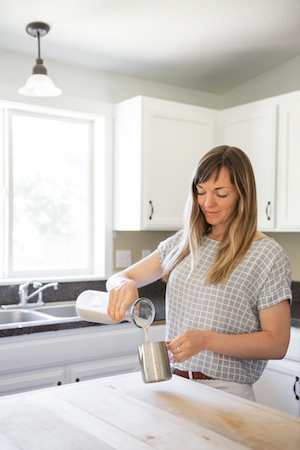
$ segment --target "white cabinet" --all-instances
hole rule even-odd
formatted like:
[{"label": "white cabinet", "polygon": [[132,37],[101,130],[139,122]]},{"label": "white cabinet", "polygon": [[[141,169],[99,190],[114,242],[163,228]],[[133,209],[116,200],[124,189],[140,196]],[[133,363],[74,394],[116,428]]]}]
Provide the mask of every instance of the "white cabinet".
[{"label": "white cabinet", "polygon": [[[78,382],[100,377],[104,377],[139,371],[140,367],[137,354],[137,345],[144,343],[142,336],[144,332],[131,326],[131,338],[127,332],[127,336],[123,334],[116,336],[116,340],[110,344],[112,347],[109,352],[110,356],[108,356],[108,352],[105,353],[106,357],[96,361],[90,362],[82,362],[82,363],[70,366],[70,382]],[[151,342],[161,341],[165,341],[165,325],[153,325],[148,330],[149,338]],[[122,344],[116,341],[122,339]],[[116,357],[116,351],[119,356]],[[107,335],[106,340],[109,339]]]},{"label": "white cabinet", "polygon": [[136,355],[127,357],[111,358],[98,362],[88,363],[90,364],[83,363],[79,365],[73,366],[70,367],[70,382],[78,382],[96,378],[100,377],[104,377],[117,375],[125,373],[134,372],[139,371],[139,363]]},{"label": "white cabinet", "polygon": [[258,213],[258,228],[265,231],[274,229],[275,225],[275,179],[276,157],[276,114],[277,110],[276,105],[268,106],[264,106],[260,101],[255,103],[228,109],[223,112],[224,116],[225,138],[225,144],[241,148],[249,157],[253,167],[256,181],[257,191]]},{"label": "white cabinet", "polygon": [[254,386],[255,395],[258,402],[262,404],[299,417],[300,417],[300,403],[299,399],[300,391],[300,386],[299,382],[300,376],[300,363],[288,360],[284,360],[280,361],[269,361],[267,366],[261,378]]},{"label": "white cabinet", "polygon": [[[0,357],[0,395],[6,395],[31,390],[49,387],[96,378],[137,371],[139,370],[137,346],[145,342],[144,331],[129,323],[120,324],[44,333],[38,333],[21,337],[1,338]],[[165,325],[152,325],[149,330],[149,337],[151,341],[165,340]]]},{"label": "white cabinet", "polygon": [[181,228],[183,223],[182,219],[184,206],[188,195],[193,172],[201,157],[214,146],[215,142],[218,112],[210,109],[139,96],[117,104],[115,112],[114,203],[114,230],[175,230]]},{"label": "white cabinet", "polygon": [[258,208],[258,228],[262,231],[300,231],[300,212],[299,203],[300,181],[299,173],[300,161],[300,92],[295,92],[219,111],[140,96],[117,104],[115,110],[114,208],[114,230],[176,230],[181,228],[183,211],[188,194],[193,171],[202,156],[214,146],[224,144],[240,147],[249,157],[253,165],[257,186]]},{"label": "white cabinet", "polygon": [[257,402],[262,404],[296,416],[300,418],[300,333],[300,329],[292,328],[290,345],[286,357],[282,360],[270,360],[262,376],[253,386]]},{"label": "white cabinet", "polygon": [[278,161],[277,184],[277,195],[278,199],[277,218],[277,224],[278,228],[293,231],[300,231],[300,178],[299,174],[300,168],[300,97],[297,99],[280,103],[279,110],[278,145]]},{"label": "white cabinet", "polygon": [[8,374],[4,376],[0,376],[0,395],[7,395],[26,391],[33,390],[62,385],[67,383],[67,375],[66,371],[64,367],[61,368],[56,368],[48,370],[44,370],[22,371],[18,373]]}]

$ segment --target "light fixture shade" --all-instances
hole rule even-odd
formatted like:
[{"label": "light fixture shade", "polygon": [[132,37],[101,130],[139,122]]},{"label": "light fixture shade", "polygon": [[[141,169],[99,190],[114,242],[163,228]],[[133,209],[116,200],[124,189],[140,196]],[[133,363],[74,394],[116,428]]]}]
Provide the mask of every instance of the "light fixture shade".
[{"label": "light fixture shade", "polygon": [[28,79],[24,87],[19,89],[18,92],[22,95],[40,97],[52,97],[60,95],[63,92],[58,88],[56,87],[52,81],[47,75],[47,69],[43,64],[43,60],[40,54],[40,38],[48,33],[50,29],[49,25],[43,22],[32,22],[26,26],[26,30],[28,34],[32,36],[37,38],[38,46],[38,56],[36,60],[36,64],[32,70],[32,75]]},{"label": "light fixture shade", "polygon": [[56,87],[50,77],[44,74],[32,74],[28,79],[24,87],[20,88],[18,91],[20,94],[28,96],[45,97],[51,97],[58,96],[63,92],[58,88]]}]

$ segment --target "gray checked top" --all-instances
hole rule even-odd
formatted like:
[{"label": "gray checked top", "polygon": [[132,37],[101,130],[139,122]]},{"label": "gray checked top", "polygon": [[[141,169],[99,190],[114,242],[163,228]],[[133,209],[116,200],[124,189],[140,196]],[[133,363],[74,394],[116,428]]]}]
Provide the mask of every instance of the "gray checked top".
[{"label": "gray checked top", "polygon": [[[193,271],[190,273],[191,255],[186,256],[171,272],[166,291],[166,340],[173,340],[180,332],[192,329],[208,330],[230,334],[241,334],[261,331],[258,311],[270,307],[286,299],[292,300],[291,288],[291,268],[287,255],[280,245],[273,239],[269,237],[253,242],[245,258],[231,275],[226,285],[205,285],[204,278],[207,269],[211,264],[220,242],[205,236]],[[260,377],[267,363],[265,360],[244,360],[223,355],[208,351],[202,351],[177,366],[179,370],[199,371],[210,377],[221,380],[252,384]],[[158,255],[161,263],[180,237],[181,231],[158,245]]]}]

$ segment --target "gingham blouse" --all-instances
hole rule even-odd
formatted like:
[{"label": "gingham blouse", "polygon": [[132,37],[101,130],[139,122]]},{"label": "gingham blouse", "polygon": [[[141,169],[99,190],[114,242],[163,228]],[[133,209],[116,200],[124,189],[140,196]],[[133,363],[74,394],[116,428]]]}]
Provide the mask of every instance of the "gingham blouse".
[{"label": "gingham blouse", "polygon": [[[166,291],[166,340],[172,340],[182,331],[193,329],[208,330],[230,334],[241,334],[261,331],[258,311],[272,306],[286,299],[292,299],[291,288],[291,267],[286,253],[276,241],[269,237],[253,242],[246,256],[242,262],[231,275],[226,285],[205,285],[204,278],[220,243],[205,236],[194,269],[190,275],[190,255],[184,258],[178,266],[171,272]],[[181,364],[177,365],[180,370],[199,371],[215,379],[251,384],[258,380],[267,364],[266,360],[244,360],[223,355],[208,351],[202,351]],[[158,245],[158,254],[161,264],[167,254],[180,237],[181,231]]]}]

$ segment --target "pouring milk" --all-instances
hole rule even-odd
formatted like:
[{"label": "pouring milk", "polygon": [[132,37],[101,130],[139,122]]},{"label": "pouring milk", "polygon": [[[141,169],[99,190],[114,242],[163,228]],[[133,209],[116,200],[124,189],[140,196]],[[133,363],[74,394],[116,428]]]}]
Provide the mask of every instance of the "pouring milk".
[{"label": "pouring milk", "polygon": [[[119,323],[111,318],[107,312],[107,310],[109,299],[109,293],[100,291],[88,290],[81,293],[76,300],[76,310],[78,315],[85,320],[91,322],[107,324],[114,324]],[[148,326],[150,326],[153,321],[155,313],[155,309],[153,303],[148,299],[144,298],[140,298],[130,305],[125,315],[124,320],[132,322],[138,327],[144,329],[146,343],[149,343]]]},{"label": "pouring milk", "polygon": [[[140,298],[133,303],[127,310],[124,320],[131,321],[138,327],[144,329],[146,343],[138,346],[138,354],[143,380],[146,383],[151,383],[161,381],[169,380],[172,376],[166,343],[164,342],[158,342],[150,343],[148,332],[148,327],[153,321],[155,313],[155,309],[153,303],[148,299],[144,298]],[[107,310],[109,299],[109,294],[105,292],[89,290],[79,295],[76,301],[76,310],[78,315],[86,321],[107,324],[114,324],[119,323],[108,316]]]}]

